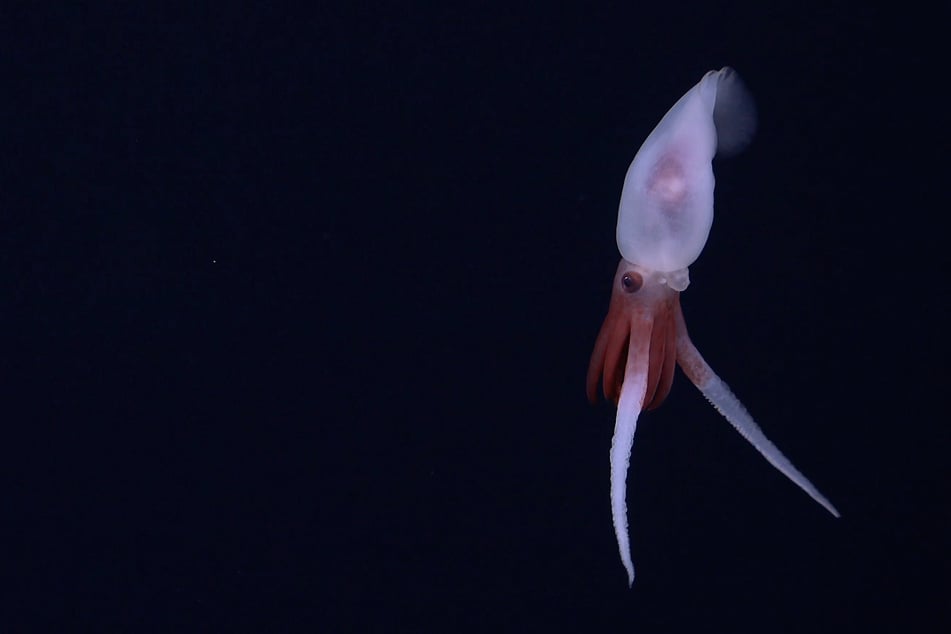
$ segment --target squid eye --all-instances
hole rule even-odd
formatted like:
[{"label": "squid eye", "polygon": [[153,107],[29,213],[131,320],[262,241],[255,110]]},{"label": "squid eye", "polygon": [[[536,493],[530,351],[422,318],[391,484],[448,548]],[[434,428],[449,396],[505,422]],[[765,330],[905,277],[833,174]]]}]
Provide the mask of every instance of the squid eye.
[{"label": "squid eye", "polygon": [[622,277],[621,283],[625,292],[632,293],[636,292],[643,286],[643,280],[642,276],[635,272],[627,272]]}]

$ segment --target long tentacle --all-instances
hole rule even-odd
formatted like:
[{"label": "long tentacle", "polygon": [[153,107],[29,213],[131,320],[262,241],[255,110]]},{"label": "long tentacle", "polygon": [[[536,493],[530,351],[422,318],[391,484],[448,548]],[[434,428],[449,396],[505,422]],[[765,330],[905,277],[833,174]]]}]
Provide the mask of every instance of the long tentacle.
[{"label": "long tentacle", "polygon": [[682,314],[678,307],[678,331],[677,344],[679,364],[685,373],[707,399],[747,441],[751,443],[770,463],[834,516],[839,517],[839,512],[832,504],[791,462],[765,435],[745,408],[728,387],[712,370],[689,339]]},{"label": "long tentacle", "polygon": [[637,420],[643,404],[647,385],[651,320],[645,319],[637,328],[631,337],[625,375],[619,398],[616,422],[610,455],[611,484],[610,489],[613,522],[621,558],[629,579],[629,585],[633,584],[634,570],[631,555],[628,527],[626,496],[626,483]]}]

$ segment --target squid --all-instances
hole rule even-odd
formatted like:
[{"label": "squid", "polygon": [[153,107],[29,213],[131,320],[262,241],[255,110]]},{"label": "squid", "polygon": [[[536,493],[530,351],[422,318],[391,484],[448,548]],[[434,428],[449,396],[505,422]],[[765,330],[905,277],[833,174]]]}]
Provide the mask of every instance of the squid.
[{"label": "squid", "polygon": [[670,392],[676,364],[720,414],[776,468],[835,517],[840,513],[765,435],[724,381],[713,371],[690,340],[678,297],[689,285],[688,267],[696,260],[705,245],[712,224],[714,181],[712,158],[736,154],[748,145],[756,128],[755,103],[734,69],[726,67],[708,73],[674,104],[642,144],[626,173],[620,200],[616,236],[621,259],[616,271],[608,312],[596,340],[586,378],[586,393],[592,403],[597,402],[599,382],[605,397],[618,407],[610,454],[610,494],[613,523],[621,559],[631,587],[635,578],[628,530],[626,484],[635,431],[640,412],[656,409]]}]

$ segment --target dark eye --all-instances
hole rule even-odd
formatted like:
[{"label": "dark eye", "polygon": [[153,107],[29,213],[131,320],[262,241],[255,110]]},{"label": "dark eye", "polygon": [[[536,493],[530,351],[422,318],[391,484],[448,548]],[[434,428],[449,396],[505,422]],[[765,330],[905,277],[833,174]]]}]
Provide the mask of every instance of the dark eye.
[{"label": "dark eye", "polygon": [[633,293],[639,290],[643,284],[643,279],[637,272],[626,272],[622,277],[621,283],[624,290],[629,293]]}]

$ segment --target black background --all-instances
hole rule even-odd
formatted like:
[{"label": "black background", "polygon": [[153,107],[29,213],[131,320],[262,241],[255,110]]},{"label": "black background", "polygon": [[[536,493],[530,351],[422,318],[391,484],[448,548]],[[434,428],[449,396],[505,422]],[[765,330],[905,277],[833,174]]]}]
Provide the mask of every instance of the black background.
[{"label": "black background", "polygon": [[[0,211],[0,366],[4,410],[0,487],[4,631],[696,631],[946,631],[948,624],[947,324],[946,59],[937,16],[896,7],[738,2],[591,5],[575,9],[389,5],[282,9],[272,7],[56,9],[6,3],[0,13],[4,71]],[[613,231],[622,177],[639,145],[664,113],[706,70],[735,66],[756,98],[761,122],[752,146],[737,158],[717,162],[716,221],[682,302],[694,342],[779,446],[843,513],[836,521],[768,465],[723,421],[681,374],[663,408],[641,418],[628,481],[636,578],[629,591],[611,527],[607,463],[615,409],[586,404],[583,386],[589,351],[606,310],[617,254]]]}]

